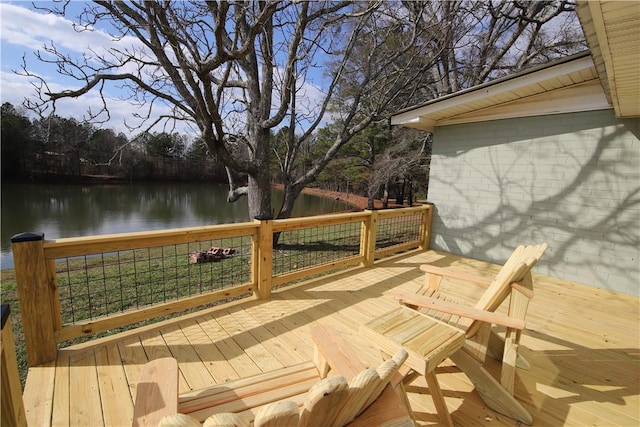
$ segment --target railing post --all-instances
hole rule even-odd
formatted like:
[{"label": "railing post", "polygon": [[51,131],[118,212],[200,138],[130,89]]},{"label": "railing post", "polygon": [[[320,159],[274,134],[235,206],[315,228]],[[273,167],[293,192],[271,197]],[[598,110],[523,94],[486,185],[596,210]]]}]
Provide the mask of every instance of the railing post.
[{"label": "railing post", "polygon": [[269,219],[255,218],[260,224],[258,239],[258,246],[256,251],[258,259],[254,264],[257,268],[257,295],[258,299],[268,299],[271,293],[273,270],[272,264],[273,260],[273,220]]},{"label": "railing post", "polygon": [[22,397],[18,367],[11,323],[9,316],[10,312],[10,308],[8,304],[2,304],[1,309],[1,324],[2,328],[0,341],[1,355],[0,359],[1,379],[1,399],[0,406],[1,412],[0,425],[5,426],[13,426],[22,427],[27,425],[24,406]]},{"label": "railing post", "polygon": [[60,314],[54,312],[54,308],[58,306],[54,300],[57,294],[54,277],[50,282],[48,277],[43,247],[44,239],[44,233],[22,233],[12,237],[12,247],[15,273],[27,354],[27,361],[30,366],[36,366],[56,359],[57,353],[57,341],[55,335],[56,322],[54,321]]},{"label": "railing post", "polygon": [[368,219],[363,223],[361,234],[361,252],[364,256],[363,266],[368,267],[373,265],[375,258],[375,248],[377,228],[377,222],[378,214],[376,210],[365,210],[369,215]]},{"label": "railing post", "polygon": [[423,215],[423,221],[421,227],[421,239],[420,250],[428,250],[430,247],[431,231],[433,211],[434,207],[432,203],[425,203],[425,211]]}]

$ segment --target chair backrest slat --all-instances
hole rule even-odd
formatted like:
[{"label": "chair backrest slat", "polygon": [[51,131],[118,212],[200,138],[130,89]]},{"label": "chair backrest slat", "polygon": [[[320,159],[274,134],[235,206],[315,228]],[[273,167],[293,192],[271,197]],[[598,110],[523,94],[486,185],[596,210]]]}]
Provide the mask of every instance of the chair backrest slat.
[{"label": "chair backrest slat", "polygon": [[[512,290],[511,285],[514,283],[523,281],[544,253],[547,247],[547,243],[544,243],[532,246],[520,246],[516,249],[505,263],[492,282],[477,302],[474,307],[482,310],[494,312],[510,294]],[[482,322],[474,321],[469,324],[466,332],[468,337],[474,335],[480,328]]]}]

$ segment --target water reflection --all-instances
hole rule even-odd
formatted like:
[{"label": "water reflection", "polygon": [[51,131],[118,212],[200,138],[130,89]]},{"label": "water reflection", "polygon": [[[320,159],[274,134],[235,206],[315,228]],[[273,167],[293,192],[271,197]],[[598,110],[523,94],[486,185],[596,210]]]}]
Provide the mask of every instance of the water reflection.
[{"label": "water reflection", "polygon": [[[24,231],[44,232],[47,239],[163,229],[249,221],[246,197],[233,204],[226,203],[227,189],[226,185],[210,184],[162,184],[108,185],[3,185],[1,205],[1,251],[0,268],[9,268],[13,265],[10,240],[13,235]],[[349,210],[349,206],[340,201],[302,194],[296,204],[292,216],[302,216]],[[282,192],[274,191],[274,208],[281,204]]]}]

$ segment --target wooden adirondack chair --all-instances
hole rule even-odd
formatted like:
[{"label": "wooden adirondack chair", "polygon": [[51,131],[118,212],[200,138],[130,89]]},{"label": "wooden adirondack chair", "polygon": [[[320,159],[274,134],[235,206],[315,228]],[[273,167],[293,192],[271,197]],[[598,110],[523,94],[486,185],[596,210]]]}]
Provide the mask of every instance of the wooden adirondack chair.
[{"label": "wooden adirondack chair", "polygon": [[[516,366],[528,368],[526,361],[517,355],[521,332],[525,326],[525,318],[529,301],[533,296],[533,288],[531,270],[544,253],[547,247],[546,243],[533,246],[519,246],[508,259],[493,280],[487,278],[430,265],[422,265],[421,270],[425,271],[425,283],[420,289],[417,294],[399,290],[390,291],[389,295],[400,300],[400,302],[423,313],[460,328],[465,331],[466,337],[465,345],[449,358],[469,377],[487,406],[500,413],[528,425],[532,425],[532,418],[528,411],[513,397]],[[487,286],[487,288],[474,306],[469,307],[441,293],[439,289],[441,281],[445,277]],[[500,383],[495,379],[483,366],[487,354],[502,361]],[[491,330],[492,323],[506,328],[505,338],[501,338]],[[509,298],[508,314],[496,313],[496,309]]]},{"label": "wooden adirondack chair", "polygon": [[[153,360],[145,365],[137,388],[133,426],[170,426],[177,427],[200,426],[203,420],[205,427],[238,426],[282,426],[317,427],[349,425],[355,427],[391,425],[401,427],[414,425],[402,383],[397,371],[407,357],[406,351],[402,350],[391,359],[386,360],[376,369],[365,369],[355,353],[333,329],[317,326],[312,329],[312,337],[316,345],[313,363],[297,366],[234,381],[202,390],[186,393],[178,397],[178,363],[171,357]],[[315,376],[307,365],[315,366]],[[328,376],[330,370],[334,375]]]}]

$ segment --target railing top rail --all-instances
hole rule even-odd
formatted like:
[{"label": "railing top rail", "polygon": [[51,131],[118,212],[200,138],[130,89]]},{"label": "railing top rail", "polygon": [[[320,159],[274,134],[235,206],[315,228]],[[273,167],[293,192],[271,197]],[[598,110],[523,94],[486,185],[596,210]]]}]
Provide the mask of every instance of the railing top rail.
[{"label": "railing top rail", "polygon": [[245,222],[243,223],[227,224],[181,228],[165,230],[159,230],[124,233],[45,240],[43,246],[46,259],[52,259],[82,255],[93,253],[144,248],[152,246],[160,246],[166,244],[175,244],[192,242],[202,240],[236,237],[238,236],[257,235],[260,223]]},{"label": "railing top rail", "polygon": [[[173,229],[124,233],[45,240],[44,245],[45,255],[47,259],[77,256],[97,252],[106,252],[141,248],[166,244],[183,243],[216,238],[225,238],[246,235],[257,235],[259,226],[259,222],[243,222],[245,223],[226,224]],[[346,213],[274,220],[273,227],[274,232],[289,230],[312,225],[331,225],[351,222],[363,219],[370,215],[370,210],[361,212]],[[429,209],[428,205],[408,208],[384,210],[377,211],[379,217],[390,217],[408,215]]]},{"label": "railing top rail", "polygon": [[352,222],[368,217],[370,213],[365,211],[364,212],[344,213],[303,217],[283,219],[274,220],[273,227],[273,232],[290,230],[307,226],[312,226],[321,225],[321,226],[338,224]]},{"label": "railing top rail", "polygon": [[386,209],[377,211],[379,217],[394,217],[406,215],[410,215],[430,209],[432,207],[429,205],[423,205],[419,206],[409,207],[397,209]]}]

